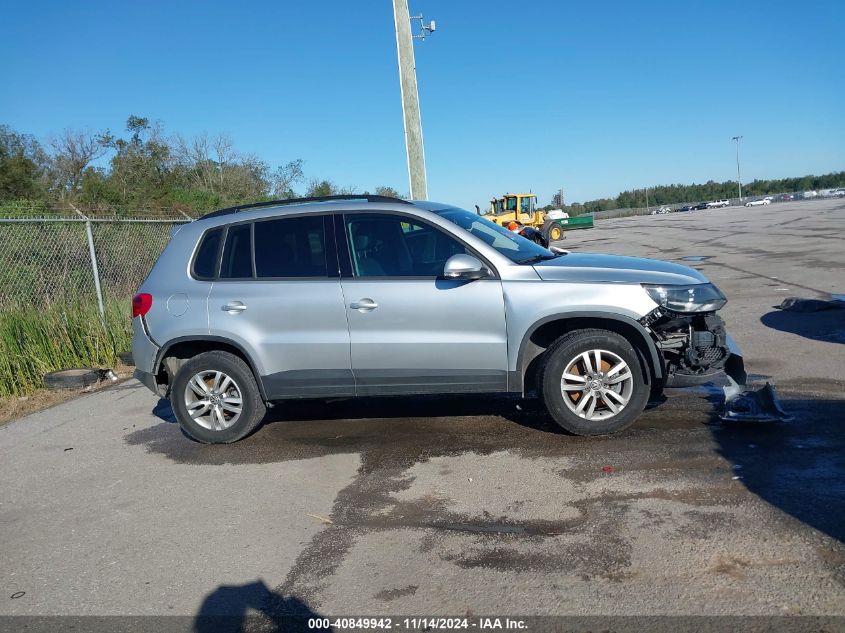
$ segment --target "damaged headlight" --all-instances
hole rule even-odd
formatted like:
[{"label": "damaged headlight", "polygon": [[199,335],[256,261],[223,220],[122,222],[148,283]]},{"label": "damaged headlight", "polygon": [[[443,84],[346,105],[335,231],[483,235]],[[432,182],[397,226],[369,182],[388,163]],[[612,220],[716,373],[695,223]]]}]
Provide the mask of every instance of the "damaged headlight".
[{"label": "damaged headlight", "polygon": [[657,285],[643,284],[643,287],[649,295],[658,305],[672,311],[680,313],[714,312],[726,305],[727,299],[717,287],[710,283],[685,286]]}]

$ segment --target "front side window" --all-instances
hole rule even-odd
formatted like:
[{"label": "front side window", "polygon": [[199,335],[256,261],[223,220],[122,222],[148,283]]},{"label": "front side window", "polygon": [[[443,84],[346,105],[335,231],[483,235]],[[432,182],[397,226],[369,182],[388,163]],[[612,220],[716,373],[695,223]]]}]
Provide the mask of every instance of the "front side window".
[{"label": "front side window", "polygon": [[323,216],[303,216],[305,217],[283,218],[256,222],[254,226],[255,244],[255,260],[256,274],[258,278],[294,278],[327,277],[326,245]]},{"label": "front side window", "polygon": [[435,278],[441,275],[446,262],[451,256],[468,252],[463,244],[446,233],[426,223],[402,216],[371,214],[346,214],[345,227],[349,245],[353,272],[358,277],[412,277]]}]

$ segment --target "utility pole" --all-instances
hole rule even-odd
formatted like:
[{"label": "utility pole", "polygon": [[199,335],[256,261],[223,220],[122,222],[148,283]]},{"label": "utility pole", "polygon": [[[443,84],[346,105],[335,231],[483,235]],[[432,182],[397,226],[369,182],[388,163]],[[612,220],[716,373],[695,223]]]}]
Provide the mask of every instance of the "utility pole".
[{"label": "utility pole", "polygon": [[742,202],[741,176],[740,175],[740,140],[744,137],[741,135],[732,137],[732,140],[736,141],[736,154],[737,172],[737,176],[739,195],[739,201]]},{"label": "utility pole", "polygon": [[648,187],[646,187],[645,190],[646,203],[647,213],[649,212],[648,190]]},{"label": "utility pole", "polygon": [[[428,198],[423,141],[413,45],[408,0],[393,0],[394,16],[397,46],[405,139],[411,198],[415,200],[424,200]],[[427,28],[423,27],[423,36]],[[428,30],[433,31],[433,24]]]}]

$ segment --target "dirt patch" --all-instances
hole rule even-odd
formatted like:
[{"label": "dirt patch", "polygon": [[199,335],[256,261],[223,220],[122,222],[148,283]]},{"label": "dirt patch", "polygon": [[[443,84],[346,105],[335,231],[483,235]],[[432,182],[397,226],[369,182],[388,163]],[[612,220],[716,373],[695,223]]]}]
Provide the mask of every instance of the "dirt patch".
[{"label": "dirt patch", "polygon": [[713,573],[729,575],[734,578],[740,579],[744,577],[744,570],[750,566],[750,562],[738,556],[726,553],[719,553],[712,558],[708,571]]},{"label": "dirt patch", "polygon": [[416,585],[409,585],[405,587],[380,591],[373,597],[387,602],[402,597],[414,594],[419,587]]},{"label": "dirt patch", "polygon": [[[95,384],[83,389],[64,389],[54,390],[43,388],[28,396],[18,397],[0,397],[0,426],[19,418],[47,409],[62,403],[118,384],[110,380],[101,380]],[[134,367],[123,365],[119,365],[112,369],[118,378],[118,382],[122,382],[132,377]]]}]

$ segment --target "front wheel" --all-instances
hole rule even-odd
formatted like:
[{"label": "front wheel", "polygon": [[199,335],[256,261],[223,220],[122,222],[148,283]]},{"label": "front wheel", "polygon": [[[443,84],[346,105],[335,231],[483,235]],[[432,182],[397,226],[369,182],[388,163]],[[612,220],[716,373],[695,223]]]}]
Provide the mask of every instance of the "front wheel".
[{"label": "front wheel", "polygon": [[262,422],[266,409],[253,374],[248,365],[239,357],[224,351],[211,351],[200,354],[184,363],[177,372],[171,390],[171,405],[180,426],[191,438],[204,443],[228,443],[237,441],[251,433]]},{"label": "front wheel", "polygon": [[562,428],[576,435],[599,435],[617,432],[631,425],[643,410],[649,398],[650,388],[644,379],[637,353],[626,338],[612,331],[596,329],[586,329],[572,332],[560,338],[546,351],[541,382],[543,399],[550,414]]}]

